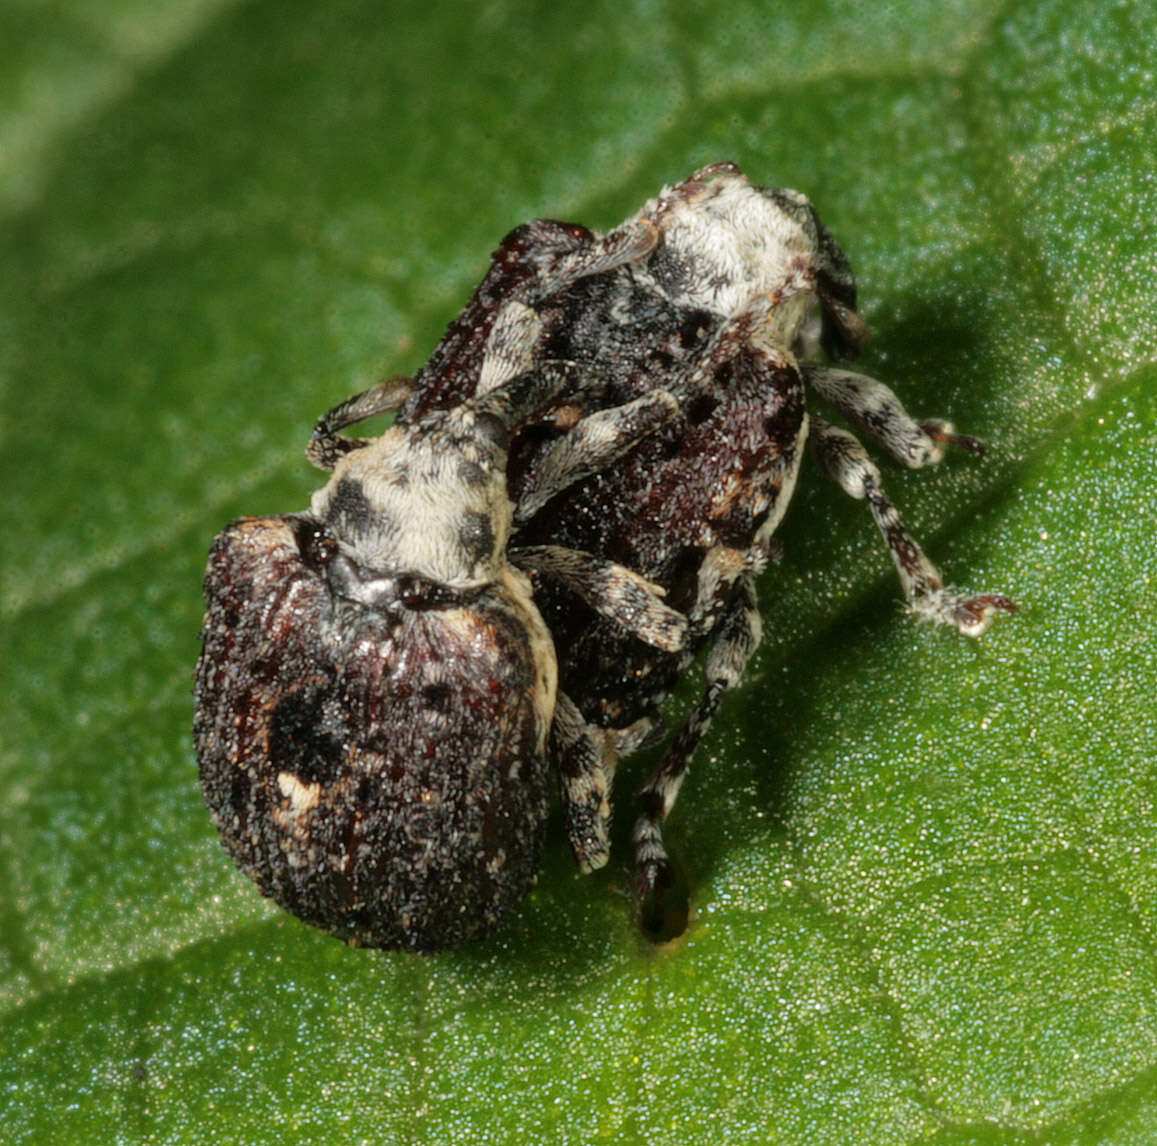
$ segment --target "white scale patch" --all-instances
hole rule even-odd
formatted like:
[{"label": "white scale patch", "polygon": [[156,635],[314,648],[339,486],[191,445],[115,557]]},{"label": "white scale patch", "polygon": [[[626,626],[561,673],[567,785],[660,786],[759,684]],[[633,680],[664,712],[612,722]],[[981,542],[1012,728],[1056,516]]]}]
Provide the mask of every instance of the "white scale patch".
[{"label": "white scale patch", "polygon": [[315,808],[320,803],[321,783],[303,784],[298,777],[291,773],[282,771],[278,773],[277,782],[283,796],[290,800],[290,812],[295,815],[300,815]]}]

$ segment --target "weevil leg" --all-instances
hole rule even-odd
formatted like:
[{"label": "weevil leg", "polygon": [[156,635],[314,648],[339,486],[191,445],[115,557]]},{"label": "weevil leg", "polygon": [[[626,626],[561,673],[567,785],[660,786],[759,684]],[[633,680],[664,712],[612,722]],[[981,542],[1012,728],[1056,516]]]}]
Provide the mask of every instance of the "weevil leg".
[{"label": "weevil leg", "polygon": [[[504,345],[500,356],[502,377],[485,392],[481,392],[460,406],[460,410],[497,417],[509,427],[528,417],[574,386],[581,375],[576,363],[548,360],[530,368],[524,364],[529,358],[528,350],[537,334],[537,317],[528,308],[520,306],[511,309],[510,319],[502,325],[497,339]],[[332,471],[343,456],[368,444],[370,439],[341,437],[340,431],[376,415],[397,411],[411,393],[414,382],[407,376],[392,376],[339,404],[324,415],[315,425],[306,453],[310,462],[322,470]]]},{"label": "weevil leg", "polygon": [[854,359],[870,339],[870,328],[856,310],[856,286],[851,267],[842,249],[809,205],[819,244],[819,258],[816,269],[815,291],[821,305],[819,344],[834,361],[845,361]]},{"label": "weevil leg", "polygon": [[666,390],[655,390],[625,404],[596,412],[584,418],[552,446],[530,476],[519,497],[514,520],[520,524],[529,520],[554,496],[572,484],[607,467],[631,450],[639,441],[668,423],[678,413],[679,407],[674,397]]},{"label": "weevil leg", "polygon": [[623,566],[585,552],[558,546],[531,546],[508,550],[508,559],[516,566],[556,580],[578,595],[599,614],[613,621],[646,643],[668,652],[677,652],[682,649],[687,629],[687,618],[662,602],[663,589]]},{"label": "weevil leg", "polygon": [[[785,299],[808,289],[808,274],[802,270],[779,291],[757,295],[719,326],[708,338],[701,353],[669,387],[681,403],[685,404],[701,394],[708,393],[717,383],[719,369],[742,352],[749,350]],[[769,375],[781,372],[794,376],[799,369],[793,357],[780,348],[763,342],[758,345],[762,371]]]},{"label": "weevil leg", "polygon": [[894,392],[882,382],[864,375],[827,366],[803,365],[801,371],[805,382],[827,401],[856,428],[887,451],[893,458],[912,469],[940,462],[948,445],[954,445],[978,456],[983,455],[983,445],[978,438],[954,433],[951,423],[935,419],[918,422],[909,415]]},{"label": "weevil leg", "polygon": [[624,728],[608,730],[614,741],[617,757],[660,743],[665,737],[665,726],[660,715],[656,710],[642,717]]},{"label": "weevil leg", "polygon": [[762,629],[753,576],[748,572],[736,582],[734,595],[716,630],[704,671],[706,689],[696,707],[679,730],[663,758],[639,791],[637,801],[639,812],[633,835],[636,852],[636,887],[640,900],[646,903],[671,886],[673,875],[662,838],[662,824],[674,803],[693,754],[716,713],[725,692],[739,683],[747,663],[760,641]]},{"label": "weevil leg", "polygon": [[316,467],[326,471],[332,471],[342,456],[367,444],[369,439],[345,438],[339,436],[341,430],[379,414],[396,411],[406,399],[412,389],[412,380],[405,376],[392,376],[381,381],[374,386],[346,400],[326,413],[316,424],[306,451],[307,458]]},{"label": "weevil leg", "polygon": [[534,351],[541,334],[542,322],[537,312],[521,301],[513,300],[501,308],[489,333],[474,395],[482,395],[508,382],[531,369],[534,359]]},{"label": "weevil leg", "polygon": [[593,238],[579,249],[559,256],[541,268],[533,297],[536,302],[582,278],[606,272],[643,258],[656,246],[659,236],[658,228],[648,219],[635,218],[630,220],[602,235],[594,233]]},{"label": "weevil leg", "polygon": [[713,630],[716,617],[721,616],[730,603],[736,582],[746,573],[757,575],[766,564],[766,559],[756,548],[748,552],[718,544],[706,552],[698,570],[696,599],[688,610],[688,617],[694,632],[705,633]]},{"label": "weevil leg", "polygon": [[567,837],[580,869],[588,872],[603,867],[609,858],[610,794],[616,759],[614,736],[586,723],[577,707],[564,693],[558,692],[551,734],[552,750],[559,772],[561,800]]},{"label": "weevil leg", "polygon": [[491,417],[497,419],[512,431],[518,424],[557,400],[578,385],[583,373],[578,364],[570,361],[548,359],[537,363],[532,367],[486,392],[477,394],[454,409],[453,415],[459,418]]},{"label": "weevil leg", "polygon": [[997,593],[969,594],[945,587],[940,574],[905,527],[895,507],[882,489],[879,472],[858,440],[849,432],[831,424],[819,416],[812,415],[808,444],[825,469],[850,496],[866,501],[887,545],[911,610],[918,615],[955,628],[965,635],[980,636],[990,625],[995,611],[1016,612],[1016,606],[1007,596]]}]

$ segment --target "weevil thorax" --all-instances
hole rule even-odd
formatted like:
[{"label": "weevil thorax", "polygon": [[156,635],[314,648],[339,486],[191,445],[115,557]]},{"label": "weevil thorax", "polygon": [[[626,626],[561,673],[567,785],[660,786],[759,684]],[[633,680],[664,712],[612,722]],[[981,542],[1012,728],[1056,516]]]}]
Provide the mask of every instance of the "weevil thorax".
[{"label": "weevil thorax", "polygon": [[505,430],[491,417],[461,408],[432,414],[411,426],[395,426],[365,447],[351,452],[338,463],[328,484],[312,496],[311,511],[324,522],[339,551],[329,567],[341,594],[370,605],[382,605],[397,593],[398,583],[424,582],[458,593],[494,583],[501,574],[513,515],[505,484]]},{"label": "weevil thorax", "polygon": [[770,344],[788,348],[795,343],[812,299],[819,256],[819,241],[814,211],[807,197],[795,191],[755,187],[740,173],[727,173],[715,177],[686,194],[671,196],[668,191],[645,206],[640,216],[653,218],[661,236],[647,263],[647,272],[656,286],[680,308],[705,310],[729,318],[762,294],[775,300],[764,336]]}]

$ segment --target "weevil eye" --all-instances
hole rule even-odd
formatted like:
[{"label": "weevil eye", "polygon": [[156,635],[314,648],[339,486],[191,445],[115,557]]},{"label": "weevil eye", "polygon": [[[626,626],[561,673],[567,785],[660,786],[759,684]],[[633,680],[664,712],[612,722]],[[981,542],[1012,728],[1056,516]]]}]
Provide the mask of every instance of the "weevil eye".
[{"label": "weevil eye", "polygon": [[339,552],[338,543],[319,522],[302,519],[294,523],[294,531],[300,555],[305,566],[315,571],[321,571]]},{"label": "weevil eye", "polygon": [[447,587],[421,578],[405,575],[398,578],[397,586],[399,599],[407,608],[417,611],[422,611],[452,607],[461,603],[462,596]]},{"label": "weevil eye", "polygon": [[481,413],[476,416],[474,424],[474,432],[479,440],[493,444],[503,451],[508,450],[511,442],[511,430],[502,419],[491,413]]}]

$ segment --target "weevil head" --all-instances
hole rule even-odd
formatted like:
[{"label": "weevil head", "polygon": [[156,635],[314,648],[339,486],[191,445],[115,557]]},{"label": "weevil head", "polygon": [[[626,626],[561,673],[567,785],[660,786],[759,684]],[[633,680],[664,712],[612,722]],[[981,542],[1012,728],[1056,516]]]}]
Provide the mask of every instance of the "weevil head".
[{"label": "weevil head", "polygon": [[661,236],[648,261],[648,272],[658,287],[683,309],[705,310],[723,317],[735,316],[759,295],[771,298],[769,339],[779,346],[793,346],[830,260],[826,245],[827,237],[807,196],[791,190],[753,186],[741,172],[732,168],[699,183],[691,181],[665,193],[644,207],[642,214],[653,218]]},{"label": "weevil head", "polygon": [[432,414],[412,426],[396,426],[366,446],[348,454],[338,463],[328,484],[314,495],[310,506],[337,547],[328,564],[329,580],[338,594],[373,606],[409,593],[414,601],[422,599],[413,586],[430,586],[454,595],[493,583],[499,577],[511,528],[512,508],[506,491],[505,466],[508,432],[501,419],[466,407]]}]

